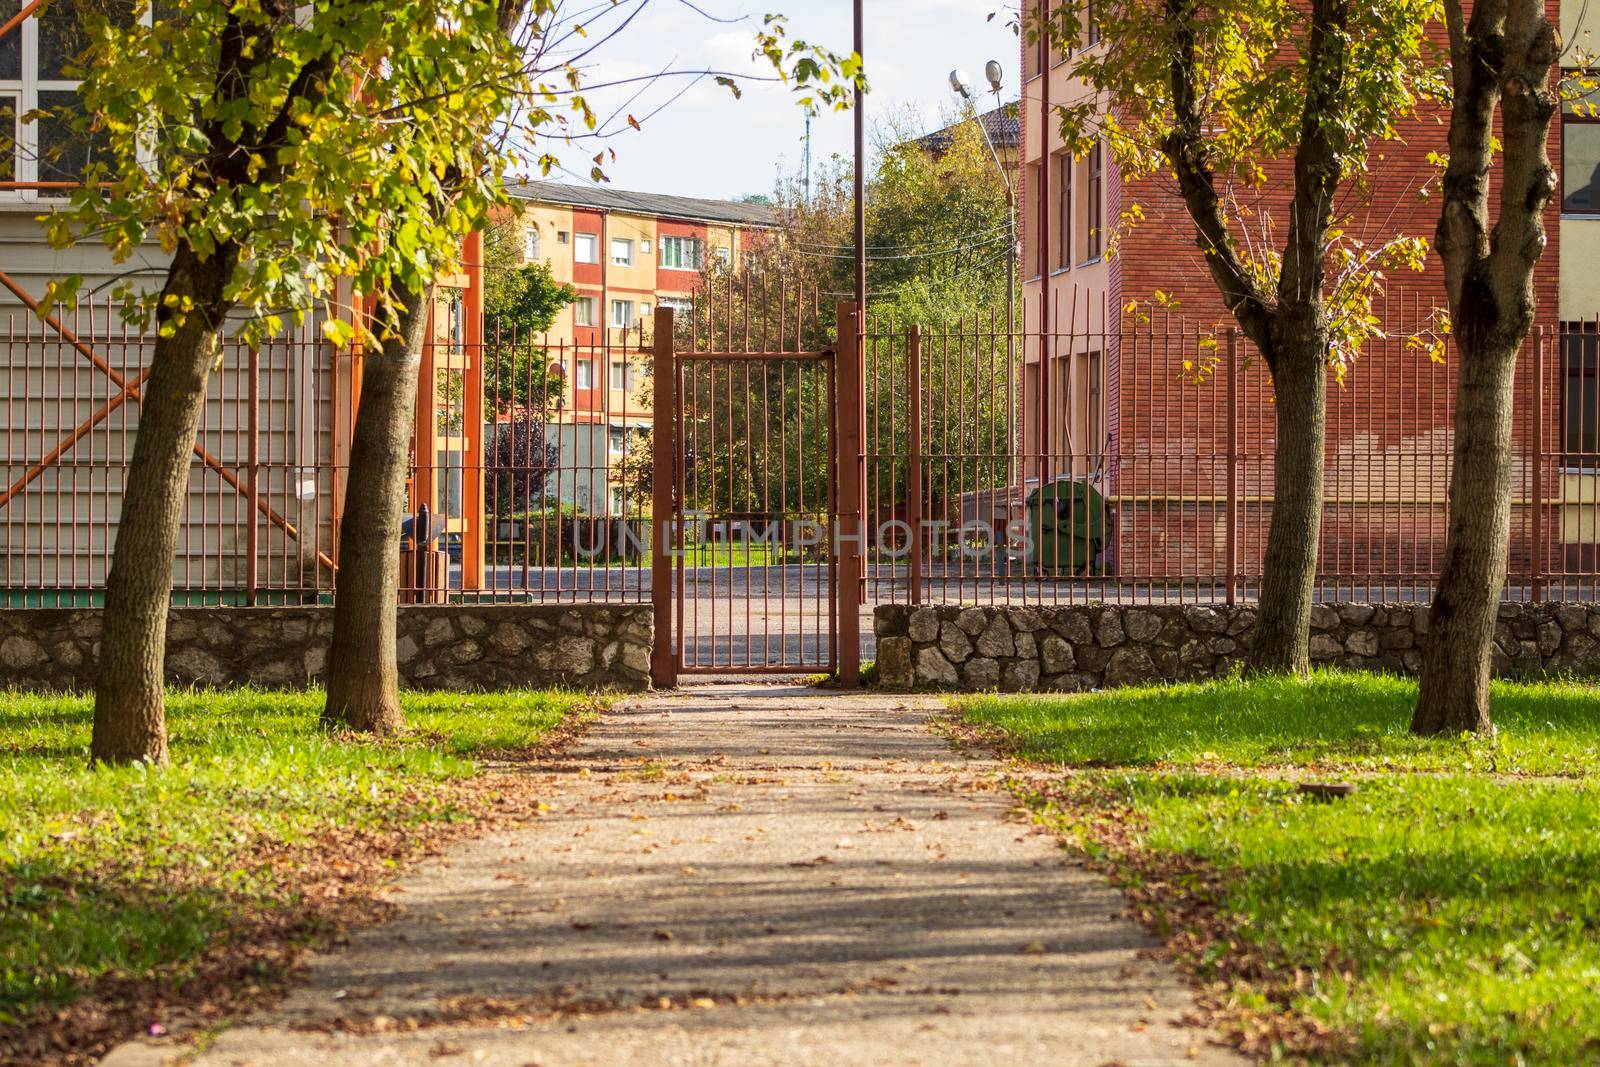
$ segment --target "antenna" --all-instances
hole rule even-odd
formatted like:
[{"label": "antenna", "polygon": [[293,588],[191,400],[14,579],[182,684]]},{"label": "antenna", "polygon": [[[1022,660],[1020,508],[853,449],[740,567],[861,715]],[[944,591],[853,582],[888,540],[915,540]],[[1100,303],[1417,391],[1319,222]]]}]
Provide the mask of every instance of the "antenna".
[{"label": "antenna", "polygon": [[809,205],[811,198],[812,149],[811,128],[811,114],[808,109],[805,115],[804,150],[804,174],[803,185],[805,202]]}]

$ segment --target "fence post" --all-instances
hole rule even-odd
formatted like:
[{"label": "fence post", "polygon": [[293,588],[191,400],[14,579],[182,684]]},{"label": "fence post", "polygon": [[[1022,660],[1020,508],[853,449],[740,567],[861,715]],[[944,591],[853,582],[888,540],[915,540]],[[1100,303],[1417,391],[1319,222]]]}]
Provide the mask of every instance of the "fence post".
[{"label": "fence post", "polygon": [[673,653],[674,620],[673,615],[671,558],[668,553],[668,538],[674,536],[674,477],[677,442],[674,434],[676,369],[674,355],[674,309],[658,306],[654,313],[653,364],[651,523],[651,597],[654,619],[651,670],[652,684],[660,688],[676,685],[676,666]]},{"label": "fence post", "polygon": [[907,361],[908,393],[907,521],[910,531],[908,577],[911,605],[921,604],[923,559],[922,440],[921,331],[919,323],[910,327]]},{"label": "fence post", "polygon": [[837,607],[839,683],[847,688],[860,685],[860,606],[863,601],[864,465],[865,418],[863,344],[860,307],[851,302],[840,302],[836,314],[836,379],[835,416],[838,426],[836,459],[838,494],[838,506],[833,537],[838,564]]},{"label": "fence post", "polygon": [[1237,394],[1238,388],[1237,365],[1237,327],[1229,327],[1227,339],[1226,368],[1226,424],[1225,532],[1226,575],[1225,582],[1225,597],[1227,605],[1233,605],[1236,601],[1239,568],[1237,539],[1238,529],[1238,505]]},{"label": "fence post", "polygon": [[1530,565],[1532,601],[1542,601],[1545,550],[1543,515],[1543,457],[1544,445],[1543,422],[1543,359],[1545,335],[1543,327],[1538,327],[1533,353],[1533,371],[1534,385],[1532,399],[1533,438],[1531,508],[1532,558]]},{"label": "fence post", "polygon": [[247,455],[247,490],[249,509],[249,521],[246,533],[246,606],[255,606],[257,601],[258,573],[259,463],[259,350],[253,344],[248,350],[247,388],[248,392],[247,410],[248,426]]}]

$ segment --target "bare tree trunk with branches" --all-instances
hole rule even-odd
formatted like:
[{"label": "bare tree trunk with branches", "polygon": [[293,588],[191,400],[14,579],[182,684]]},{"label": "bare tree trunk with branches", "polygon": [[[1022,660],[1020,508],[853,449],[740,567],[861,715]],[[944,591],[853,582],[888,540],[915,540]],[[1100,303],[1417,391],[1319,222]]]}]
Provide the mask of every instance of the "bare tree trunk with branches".
[{"label": "bare tree trunk with branches", "polygon": [[[1543,0],[1478,0],[1467,20],[1459,0],[1446,0],[1446,16],[1452,54],[1454,93],[1441,217],[1437,231],[1460,362],[1446,549],[1424,648],[1418,701],[1411,724],[1414,734],[1490,733],[1489,683],[1496,605],[1505,580],[1510,523],[1513,382],[1517,353],[1531,330],[1535,313],[1534,272],[1546,244],[1542,215],[1555,191],[1555,174],[1547,155],[1548,128],[1559,104],[1550,76],[1560,53],[1558,34],[1545,16]],[[1503,168],[1496,222],[1488,219],[1496,108],[1502,111]]]},{"label": "bare tree trunk with branches", "polygon": [[356,423],[351,443],[344,512],[340,523],[340,558],[335,583],[334,621],[323,721],[329,725],[382,735],[393,735],[405,729],[398,688],[397,631],[400,529],[406,502],[405,486],[420,368],[432,303],[432,292],[397,294],[398,322],[375,357],[365,360]]}]

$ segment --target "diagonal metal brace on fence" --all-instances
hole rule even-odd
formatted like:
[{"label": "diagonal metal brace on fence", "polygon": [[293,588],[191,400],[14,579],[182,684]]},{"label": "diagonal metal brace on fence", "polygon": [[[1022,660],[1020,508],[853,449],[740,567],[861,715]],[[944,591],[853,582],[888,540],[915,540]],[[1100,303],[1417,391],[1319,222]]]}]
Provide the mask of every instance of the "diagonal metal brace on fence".
[{"label": "diagonal metal brace on fence", "polygon": [[[80,440],[128,400],[138,402],[143,397],[140,388],[150,372],[147,368],[131,379],[127,379],[53,314],[43,312],[40,303],[5,271],[0,271],[0,283],[121,390],[80,424],[0,495],[0,508],[5,506],[60,459]],[[254,503],[255,509],[295,541],[302,541],[298,527],[250,491],[250,487],[219,459],[196,442],[192,451],[231,488]],[[331,571],[336,570],[336,564],[327,554],[317,550],[318,563]]]}]

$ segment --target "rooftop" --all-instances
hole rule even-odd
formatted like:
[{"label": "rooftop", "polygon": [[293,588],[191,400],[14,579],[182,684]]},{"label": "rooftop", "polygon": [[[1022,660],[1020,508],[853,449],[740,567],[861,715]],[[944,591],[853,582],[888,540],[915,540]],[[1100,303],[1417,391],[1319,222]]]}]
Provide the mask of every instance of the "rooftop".
[{"label": "rooftop", "polygon": [[513,197],[537,202],[684,220],[735,224],[746,226],[769,227],[777,225],[777,211],[770,205],[622,190],[601,186],[574,185],[540,181],[514,184],[507,189]]},{"label": "rooftop", "polygon": [[[1018,104],[1014,102],[996,108],[977,116],[997,149],[1013,148],[1020,143],[1021,129]],[[960,122],[916,139],[913,143],[931,152],[937,152],[947,147],[952,140],[954,131],[972,119],[964,119]]]}]

